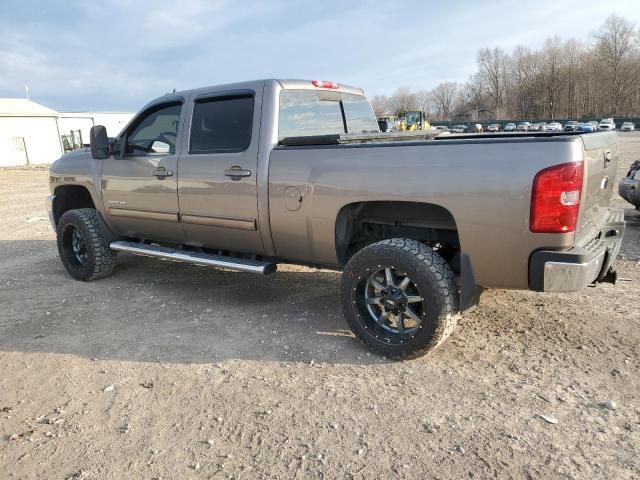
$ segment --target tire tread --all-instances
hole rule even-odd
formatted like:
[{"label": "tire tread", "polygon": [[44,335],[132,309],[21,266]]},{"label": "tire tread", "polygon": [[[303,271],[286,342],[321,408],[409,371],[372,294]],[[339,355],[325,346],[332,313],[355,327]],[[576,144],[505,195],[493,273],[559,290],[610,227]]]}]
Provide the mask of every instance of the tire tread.
[{"label": "tire tread", "polygon": [[431,272],[431,278],[429,287],[440,293],[439,298],[442,313],[431,341],[424,345],[406,344],[406,347],[396,353],[391,352],[379,343],[370,342],[358,335],[351,312],[343,305],[345,317],[351,329],[359,340],[376,353],[394,359],[413,359],[425,355],[439,346],[451,335],[460,316],[457,289],[455,282],[455,275],[443,257],[428,246],[416,240],[401,238],[391,238],[369,245],[357,253],[354,257],[363,252],[375,257],[377,250],[392,248],[406,252],[412,256]]},{"label": "tire tread", "polygon": [[92,272],[83,280],[88,281],[95,280],[109,276],[113,272],[115,255],[110,248],[102,232],[99,219],[96,210],[91,208],[84,208],[67,211],[62,217],[59,223],[64,223],[65,216],[72,215],[82,222],[90,235],[85,240],[93,251],[94,262]]}]

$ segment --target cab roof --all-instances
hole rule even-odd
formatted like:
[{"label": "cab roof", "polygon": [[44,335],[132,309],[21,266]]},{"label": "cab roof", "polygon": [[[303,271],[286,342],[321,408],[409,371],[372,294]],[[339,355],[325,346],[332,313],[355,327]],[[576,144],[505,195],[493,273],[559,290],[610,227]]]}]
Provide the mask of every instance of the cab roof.
[{"label": "cab roof", "polygon": [[277,84],[283,89],[298,89],[321,90],[328,90],[359,95],[364,95],[364,91],[360,88],[336,82],[337,88],[325,88],[312,85],[313,80],[289,79],[261,79],[249,81],[209,86],[180,91],[166,95],[171,95],[202,94],[212,92],[222,92],[226,90],[238,90],[249,89],[256,90],[267,84]]}]

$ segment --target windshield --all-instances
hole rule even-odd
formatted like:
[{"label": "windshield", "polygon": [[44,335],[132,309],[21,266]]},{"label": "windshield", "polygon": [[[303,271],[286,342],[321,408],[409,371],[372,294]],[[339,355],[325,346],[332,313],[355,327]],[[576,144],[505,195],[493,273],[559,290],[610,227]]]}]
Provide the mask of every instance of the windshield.
[{"label": "windshield", "polygon": [[415,111],[405,112],[404,118],[406,125],[411,126],[409,125],[419,124],[421,120],[421,117],[420,112]]},{"label": "windshield", "polygon": [[280,95],[279,123],[278,138],[282,139],[288,137],[351,133],[376,133],[380,131],[375,115],[365,96],[325,90],[283,90]]}]

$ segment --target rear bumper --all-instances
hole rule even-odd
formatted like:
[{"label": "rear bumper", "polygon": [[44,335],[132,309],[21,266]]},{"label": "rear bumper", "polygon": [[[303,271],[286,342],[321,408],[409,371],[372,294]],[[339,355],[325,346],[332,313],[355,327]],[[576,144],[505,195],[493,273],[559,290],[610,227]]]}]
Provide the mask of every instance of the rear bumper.
[{"label": "rear bumper", "polygon": [[600,281],[609,281],[616,276],[609,273],[613,271],[614,263],[619,251],[625,228],[624,215],[622,210],[613,210],[606,225],[602,228],[598,237],[582,247],[577,246],[565,251],[536,251],[531,255],[529,265],[529,281],[530,289],[537,291],[552,292],[572,292],[579,291],[587,286]]},{"label": "rear bumper", "polygon": [[639,208],[640,204],[640,180],[634,180],[633,178],[625,177],[620,180],[618,188],[619,195],[628,202]]}]

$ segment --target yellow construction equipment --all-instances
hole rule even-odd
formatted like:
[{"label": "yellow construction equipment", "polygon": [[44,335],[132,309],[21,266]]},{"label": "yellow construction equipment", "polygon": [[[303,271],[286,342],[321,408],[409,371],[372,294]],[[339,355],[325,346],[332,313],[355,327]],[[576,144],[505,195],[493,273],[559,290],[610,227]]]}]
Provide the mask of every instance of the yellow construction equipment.
[{"label": "yellow construction equipment", "polygon": [[426,116],[425,112],[421,111],[408,111],[400,113],[398,116],[399,124],[399,130],[404,131],[426,130],[431,128]]}]

